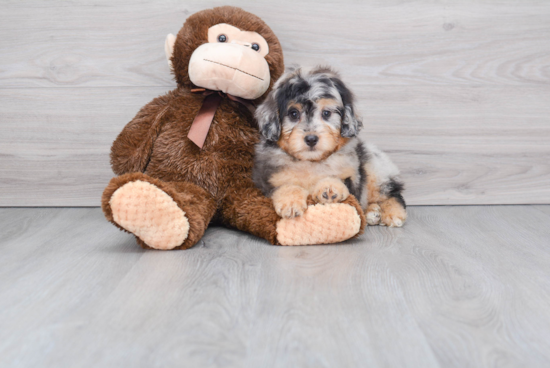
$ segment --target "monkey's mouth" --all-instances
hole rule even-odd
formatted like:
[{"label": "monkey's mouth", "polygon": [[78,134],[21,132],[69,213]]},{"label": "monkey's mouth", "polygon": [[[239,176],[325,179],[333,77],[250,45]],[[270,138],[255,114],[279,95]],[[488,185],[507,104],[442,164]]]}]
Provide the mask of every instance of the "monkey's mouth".
[{"label": "monkey's mouth", "polygon": [[254,75],[237,68],[215,61],[206,59],[202,59],[205,61],[220,65],[234,70],[238,71],[242,73],[258,79],[262,81],[263,81],[263,79]]}]

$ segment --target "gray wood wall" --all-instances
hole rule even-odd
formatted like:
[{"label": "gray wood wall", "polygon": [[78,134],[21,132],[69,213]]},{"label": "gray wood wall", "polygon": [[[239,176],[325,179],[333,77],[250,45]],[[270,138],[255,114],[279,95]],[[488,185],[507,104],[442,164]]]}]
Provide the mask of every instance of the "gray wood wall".
[{"label": "gray wood wall", "polygon": [[449,204],[550,203],[550,1],[521,0],[511,1],[348,1],[333,3],[322,1],[179,1],[173,0],[107,1],[91,0],[71,1],[5,0],[0,3],[0,206],[97,206],[103,189],[111,177],[108,152],[114,137],[145,103],[175,87],[165,60],[163,47],[166,34],[177,32],[188,15],[205,8],[227,4],[237,5],[262,17],[281,39],[287,64],[329,64],[339,69],[358,97],[365,124],[364,137],[387,151],[400,167],[407,185],[406,198],[410,204]]}]

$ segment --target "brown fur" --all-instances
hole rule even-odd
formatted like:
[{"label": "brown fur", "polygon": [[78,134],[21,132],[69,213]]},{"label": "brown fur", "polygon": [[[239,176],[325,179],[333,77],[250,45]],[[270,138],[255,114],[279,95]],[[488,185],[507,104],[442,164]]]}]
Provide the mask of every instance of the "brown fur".
[{"label": "brown fur", "polygon": [[261,97],[253,102],[257,103],[261,102],[269,92],[274,83],[282,74],[284,70],[284,66],[282,49],[277,37],[269,27],[260,18],[237,7],[225,6],[202,11],[189,16],[186,21],[183,27],[177,35],[172,62],[174,68],[176,80],[179,86],[187,88],[194,88],[187,72],[190,58],[194,50],[204,43],[207,43],[208,29],[212,26],[221,23],[229,24],[243,30],[259,33],[267,41],[269,48],[269,52],[265,58],[269,65],[271,78],[270,87]]},{"label": "brown fur", "polygon": [[[187,67],[191,54],[199,46],[207,41],[207,31],[210,26],[220,23],[227,23],[248,31],[255,31],[265,38],[269,45],[269,53],[266,57],[271,73],[271,86],[284,70],[282,51],[277,38],[265,23],[256,16],[233,7],[221,7],[199,12],[189,17],[177,37],[172,61],[178,88],[154,100],[142,108],[133,120],[126,125],[113,144],[111,152],[111,163],[113,170],[119,177],[113,178],[103,193],[102,206],[106,218],[120,228],[118,224],[114,223],[109,201],[115,191],[129,181],[141,180],[153,184],[167,193],[185,213],[190,225],[189,236],[177,249],[187,249],[198,241],[211,221],[220,222],[266,239],[277,245],[276,223],[280,219],[275,212],[271,200],[263,196],[253,183],[251,176],[253,162],[254,146],[259,141],[259,134],[253,116],[246,107],[223,96],[202,149],[198,147],[187,138],[190,127],[202,104],[204,95],[189,92],[194,87],[188,78]],[[356,201],[352,200],[349,204],[358,208]],[[140,245],[147,247],[143,240],[137,239]],[[254,102],[260,102],[269,91]]]}]

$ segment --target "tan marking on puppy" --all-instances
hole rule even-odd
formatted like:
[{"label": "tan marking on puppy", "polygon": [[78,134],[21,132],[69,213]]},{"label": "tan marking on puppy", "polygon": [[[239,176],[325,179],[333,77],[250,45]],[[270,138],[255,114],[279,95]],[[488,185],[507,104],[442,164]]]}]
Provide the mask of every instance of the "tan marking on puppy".
[{"label": "tan marking on puppy", "polygon": [[372,203],[370,204],[369,204],[366,210],[366,217],[368,225],[377,225],[380,223],[381,215],[381,210],[380,206],[376,203]]},{"label": "tan marking on puppy", "polygon": [[280,138],[278,142],[279,147],[288,154],[301,160],[302,159],[300,153],[303,151],[308,149],[305,143],[304,139],[305,135],[304,132],[298,129],[285,129],[283,124],[283,130]]},{"label": "tan marking on puppy", "polygon": [[350,138],[348,138],[342,137],[339,130],[329,126],[327,126],[329,134],[331,137],[331,139],[334,143],[334,148],[330,151],[329,155],[339,150],[346,144],[349,142]]},{"label": "tan marking on puppy", "polygon": [[276,213],[283,218],[291,218],[301,216],[307,208],[307,203],[308,191],[301,187],[294,185],[283,185],[275,190],[272,196],[272,198]]},{"label": "tan marking on puppy", "polygon": [[381,213],[381,219],[380,224],[390,227],[402,227],[407,217],[406,211],[400,203],[394,198],[390,198],[380,203]]},{"label": "tan marking on puppy", "polygon": [[342,201],[346,199],[349,195],[349,191],[345,184],[341,180],[337,178],[332,177],[328,177],[319,181],[315,186],[311,193],[316,202],[324,204],[327,203],[337,203]]},{"label": "tan marking on puppy", "polygon": [[317,183],[324,178],[332,176],[344,180],[350,177],[354,182],[358,174],[357,169],[348,163],[345,157],[333,157],[335,158],[326,164],[307,161],[301,161],[290,163],[287,167],[276,173],[269,179],[269,183],[276,188],[288,184],[297,185],[307,189],[311,193]]},{"label": "tan marking on puppy", "polygon": [[317,173],[311,163],[307,161],[297,167],[288,167],[274,174],[269,180],[270,184],[277,188],[286,185],[294,185],[299,186],[308,190],[314,186],[322,177],[321,174]]},{"label": "tan marking on puppy", "polygon": [[372,172],[368,171],[367,172],[367,182],[368,200],[368,204],[381,202],[382,200],[386,199],[385,197],[381,195],[380,191],[380,187],[377,178]]}]

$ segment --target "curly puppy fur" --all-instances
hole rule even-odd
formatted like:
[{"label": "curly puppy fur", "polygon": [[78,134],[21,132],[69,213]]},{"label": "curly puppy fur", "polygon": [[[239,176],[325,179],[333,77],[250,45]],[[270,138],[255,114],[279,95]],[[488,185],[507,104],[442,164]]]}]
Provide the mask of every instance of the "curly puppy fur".
[{"label": "curly puppy fur", "polygon": [[279,215],[286,218],[300,216],[306,208],[305,203],[309,194],[318,203],[342,202],[351,194],[356,197],[367,214],[367,222],[372,225],[402,226],[406,218],[405,202],[402,196],[403,185],[398,178],[399,171],[386,154],[373,145],[364,144],[357,136],[363,124],[356,114],[353,95],[335,71],[324,67],[318,67],[308,72],[299,68],[290,70],[278,80],[264,103],[257,109],[256,114],[262,136],[261,142],[257,145],[253,175],[254,182],[266,196],[270,196]]}]

